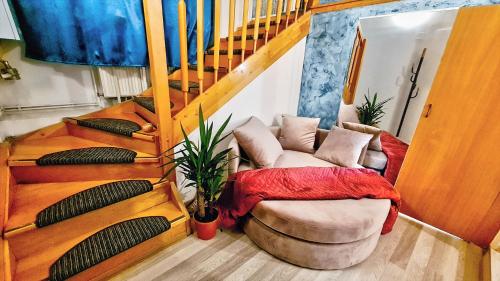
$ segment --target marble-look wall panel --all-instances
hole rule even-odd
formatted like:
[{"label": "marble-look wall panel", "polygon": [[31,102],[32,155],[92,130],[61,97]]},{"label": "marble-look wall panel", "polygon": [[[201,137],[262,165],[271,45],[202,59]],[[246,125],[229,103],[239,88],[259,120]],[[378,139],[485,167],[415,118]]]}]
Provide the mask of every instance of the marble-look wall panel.
[{"label": "marble-look wall panel", "polygon": [[335,123],[343,91],[345,75],[347,70],[356,28],[360,17],[372,16],[414,11],[450,8],[457,7],[499,4],[500,0],[404,0],[402,1],[345,10],[314,15],[311,24],[310,32],[307,38],[305,57],[302,76],[301,92],[298,110],[298,116],[321,117],[320,127],[329,128]]}]

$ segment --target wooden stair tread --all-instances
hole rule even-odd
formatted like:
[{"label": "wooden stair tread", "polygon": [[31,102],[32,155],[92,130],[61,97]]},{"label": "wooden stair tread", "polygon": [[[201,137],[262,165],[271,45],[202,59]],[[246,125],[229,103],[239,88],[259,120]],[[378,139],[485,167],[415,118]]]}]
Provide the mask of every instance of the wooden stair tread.
[{"label": "wooden stair tread", "polygon": [[[176,89],[180,91],[182,91],[182,82],[179,80],[169,80],[169,87]],[[197,82],[189,81],[188,82],[188,91],[195,89],[197,90],[199,88],[199,84]]]},{"label": "wooden stair tread", "polygon": [[[234,49],[233,52],[234,55],[241,55],[243,52],[243,50],[241,49]],[[215,51],[212,49],[210,49],[206,51],[206,54],[210,55],[214,55]],[[219,53],[221,55],[226,55],[228,54],[228,50],[220,50]],[[249,54],[248,55],[252,54],[252,51],[246,50],[245,49],[245,54]]]},{"label": "wooden stair tread", "polygon": [[56,260],[73,247],[86,238],[95,233],[118,222],[147,216],[165,216],[173,225],[180,220],[185,220],[184,216],[181,210],[178,209],[173,202],[169,201],[161,204],[128,217],[107,224],[103,227],[98,228],[81,235],[81,236],[66,240],[49,246],[46,251],[41,251],[35,254],[29,255],[18,259],[17,262],[16,279],[21,280],[42,280],[48,278],[49,270],[50,267]]},{"label": "wooden stair tread", "polygon": [[[35,160],[47,154],[67,150],[79,148],[98,147],[114,147],[114,146],[90,140],[67,135],[68,136],[58,136],[44,139],[20,141],[15,143],[11,152],[11,156],[9,158],[9,163],[26,160],[27,161]],[[141,152],[137,152],[136,159],[140,158],[145,159],[149,158],[153,162],[158,162],[156,156]]]},{"label": "wooden stair tread", "polygon": [[[116,181],[122,180],[124,179],[118,179],[116,180],[86,181],[76,182],[39,183],[33,184],[19,184],[14,187],[15,191],[12,205],[13,206],[7,223],[5,227],[5,232],[7,233],[18,228],[34,224],[37,215],[40,211],[57,202],[72,195],[87,189],[100,185]],[[160,178],[148,178],[147,180],[153,183],[157,182]]]}]

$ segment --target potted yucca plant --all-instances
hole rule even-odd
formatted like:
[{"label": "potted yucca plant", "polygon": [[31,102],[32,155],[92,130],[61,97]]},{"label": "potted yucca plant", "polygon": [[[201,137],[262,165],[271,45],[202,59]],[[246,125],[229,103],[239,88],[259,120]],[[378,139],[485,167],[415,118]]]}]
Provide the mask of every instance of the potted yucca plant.
[{"label": "potted yucca plant", "polygon": [[380,122],[381,118],[385,115],[383,108],[386,103],[392,99],[392,97],[381,101],[377,101],[377,92],[374,95],[372,99],[368,91],[368,95],[364,95],[365,101],[361,106],[357,106],[356,108],[358,112],[358,116],[360,121],[360,123],[371,126],[377,126]]},{"label": "potted yucca plant", "polygon": [[[198,209],[194,214],[195,226],[199,239],[209,240],[215,236],[218,225],[218,212],[215,205],[218,196],[224,187],[226,176],[226,168],[229,161],[228,154],[231,149],[226,149],[216,153],[216,146],[230,135],[221,136],[230,121],[231,114],[217,131],[214,131],[213,122],[205,125],[202,109],[200,104],[199,111],[199,141],[196,143],[189,139],[181,124],[184,140],[168,150],[165,154],[169,161],[163,165],[171,165],[170,169],[166,172],[162,179],[163,180],[178,167],[184,176],[187,183],[186,187],[193,186],[197,188],[196,198]],[[179,151],[174,152],[174,149],[179,146]]]}]

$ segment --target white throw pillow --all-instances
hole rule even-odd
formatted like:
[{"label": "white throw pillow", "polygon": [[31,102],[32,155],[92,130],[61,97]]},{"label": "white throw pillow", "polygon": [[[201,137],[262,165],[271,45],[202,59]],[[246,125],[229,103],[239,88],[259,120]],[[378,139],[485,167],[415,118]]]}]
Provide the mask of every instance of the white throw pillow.
[{"label": "white throw pillow", "polygon": [[287,115],[283,115],[283,121],[280,133],[279,141],[284,149],[310,153],[314,153],[314,147],[316,131],[320,121],[320,118],[315,118],[299,117]]}]

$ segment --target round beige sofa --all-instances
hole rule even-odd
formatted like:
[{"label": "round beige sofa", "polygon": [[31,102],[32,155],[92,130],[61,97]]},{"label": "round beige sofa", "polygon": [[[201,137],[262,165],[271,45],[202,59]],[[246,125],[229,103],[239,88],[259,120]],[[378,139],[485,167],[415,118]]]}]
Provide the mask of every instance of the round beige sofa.
[{"label": "round beige sofa", "polygon": [[[348,199],[346,200],[266,200],[259,203],[252,209],[250,218],[244,223],[244,230],[248,237],[260,247],[276,257],[299,266],[316,269],[340,269],[355,265],[363,261],[373,252],[379,239],[382,227],[390,208],[390,199],[364,199],[356,200]],[[274,167],[331,167],[336,165],[329,162],[316,158],[312,154],[288,150],[284,150],[283,154],[275,162]],[[234,159],[229,163],[229,173],[256,168],[254,164],[238,158],[230,157]],[[229,141],[230,156],[240,156],[244,159],[248,159],[234,137]],[[328,134],[327,130],[318,129],[316,134],[315,149],[319,147]],[[280,133],[280,127],[270,127],[273,134],[278,137]],[[358,163],[363,163],[362,156]]]}]

